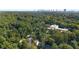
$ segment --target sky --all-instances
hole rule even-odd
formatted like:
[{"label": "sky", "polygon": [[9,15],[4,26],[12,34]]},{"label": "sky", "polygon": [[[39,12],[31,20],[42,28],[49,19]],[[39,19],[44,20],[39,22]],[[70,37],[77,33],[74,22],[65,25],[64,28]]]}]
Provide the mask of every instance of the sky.
[{"label": "sky", "polygon": [[21,10],[37,10],[41,9],[46,10],[52,10],[50,9],[54,10],[53,9],[57,10],[61,10],[65,9],[70,10],[79,10],[79,0],[0,0],[0,10],[16,10],[14,11]]}]

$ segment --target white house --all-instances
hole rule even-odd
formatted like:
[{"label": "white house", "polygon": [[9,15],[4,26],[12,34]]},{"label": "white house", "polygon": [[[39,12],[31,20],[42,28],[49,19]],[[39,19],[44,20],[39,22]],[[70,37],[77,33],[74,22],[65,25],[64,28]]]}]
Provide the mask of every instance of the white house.
[{"label": "white house", "polygon": [[34,41],[37,46],[38,46],[40,42],[37,40]]},{"label": "white house", "polygon": [[60,27],[57,25],[51,25],[47,28],[49,29],[53,29],[51,30],[57,29]]},{"label": "white house", "polygon": [[64,28],[59,28],[63,31],[68,31],[68,29]]},{"label": "white house", "polygon": [[22,39],[18,42],[21,43],[25,40],[27,39],[22,38],[24,39]]},{"label": "white house", "polygon": [[64,28],[59,28],[59,26],[57,25],[51,25],[47,28],[50,30],[50,29],[55,30],[60,30],[61,32],[64,31],[68,31],[68,29]]},{"label": "white house", "polygon": [[65,28],[58,28],[58,30],[62,31],[60,32],[67,31],[69,30]]},{"label": "white house", "polygon": [[33,39],[31,35],[27,35],[27,37],[29,41],[30,47],[32,43],[32,41]]},{"label": "white house", "polygon": [[[28,41],[29,39],[29,44],[31,45],[33,39],[31,35],[27,35]],[[38,41],[40,40],[34,40],[35,44],[38,46],[40,42]]]}]

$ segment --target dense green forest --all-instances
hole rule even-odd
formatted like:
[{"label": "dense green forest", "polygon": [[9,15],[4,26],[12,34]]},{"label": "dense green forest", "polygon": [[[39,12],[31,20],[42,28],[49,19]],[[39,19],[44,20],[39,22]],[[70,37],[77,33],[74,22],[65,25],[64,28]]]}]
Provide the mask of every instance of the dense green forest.
[{"label": "dense green forest", "polygon": [[[71,12],[55,11],[50,11],[52,12],[48,11],[1,11],[0,14],[0,49],[78,49],[79,47],[79,12]],[[69,30],[67,31],[62,31],[54,29],[55,30],[49,29],[48,28],[49,26],[54,25],[54,24],[59,26],[59,28],[65,28]]]}]

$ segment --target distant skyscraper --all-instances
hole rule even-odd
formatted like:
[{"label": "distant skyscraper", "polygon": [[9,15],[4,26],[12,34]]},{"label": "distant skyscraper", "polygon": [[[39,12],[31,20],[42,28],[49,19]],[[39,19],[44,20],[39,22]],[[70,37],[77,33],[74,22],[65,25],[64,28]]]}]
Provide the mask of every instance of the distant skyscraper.
[{"label": "distant skyscraper", "polygon": [[66,9],[64,9],[64,12],[66,12]]}]

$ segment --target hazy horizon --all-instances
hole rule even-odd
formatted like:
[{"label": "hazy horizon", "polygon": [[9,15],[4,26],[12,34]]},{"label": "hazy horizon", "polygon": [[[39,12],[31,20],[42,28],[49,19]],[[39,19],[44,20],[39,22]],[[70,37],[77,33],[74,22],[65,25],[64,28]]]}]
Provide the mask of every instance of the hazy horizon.
[{"label": "hazy horizon", "polygon": [[[64,9],[3,9],[1,10],[0,11],[64,11]],[[66,9],[66,11],[79,11],[79,9]]]}]

